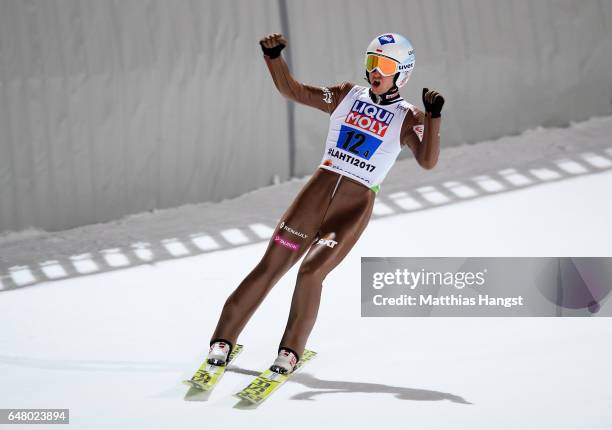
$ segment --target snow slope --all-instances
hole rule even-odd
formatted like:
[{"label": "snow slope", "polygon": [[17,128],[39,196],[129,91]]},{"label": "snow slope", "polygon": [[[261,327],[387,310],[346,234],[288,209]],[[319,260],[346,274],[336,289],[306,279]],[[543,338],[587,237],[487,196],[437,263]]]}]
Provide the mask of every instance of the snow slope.
[{"label": "snow slope", "polygon": [[[237,198],[139,214],[103,224],[95,224],[59,232],[46,232],[35,229],[0,235],[0,291],[56,280],[110,271],[177,258],[222,250],[266,241],[281,215],[308,178],[302,178],[253,191]],[[413,213],[441,206],[450,206],[472,200],[587,175],[609,171],[612,167],[612,117],[605,117],[574,124],[566,128],[529,130],[520,135],[460,147],[444,148],[437,167],[429,172],[419,168],[411,157],[397,162],[386,179],[377,200],[374,219],[405,213]],[[605,198],[607,193],[595,195],[588,190],[582,190],[589,205],[592,199]],[[564,211],[574,211],[569,200]],[[580,249],[571,249],[567,254],[574,255]],[[469,216],[485,215],[475,212]]]},{"label": "snow slope", "polygon": [[[612,171],[604,166],[556,180],[541,180],[537,186],[511,185],[523,176],[533,181],[532,166],[521,162],[517,172],[477,179],[460,185],[421,190],[419,199],[413,193],[389,188],[377,207],[377,215],[345,261],[326,278],[320,315],[308,345],[320,355],[257,410],[237,410],[231,394],[245,386],[255,373],[270,364],[285,324],[297,265],[276,285],[239,340],[247,347],[208,401],[185,400],[187,387],[181,384],[199,365],[224,300],[262,255],[267,242],[261,241],[173,259],[154,259],[148,264],[129,265],[87,276],[75,276],[0,293],[0,408],[70,408],[72,429],[142,429],[245,427],[257,429],[289,424],[293,429],[328,428],[333,424],[356,429],[389,426],[425,429],[469,428],[474,429],[608,429],[612,418],[609,402],[611,395],[612,322],[606,318],[360,318],[360,256],[612,256],[612,200],[610,194]],[[385,357],[380,366],[373,365],[367,355],[382,350]],[[449,190],[466,193],[466,187],[480,193],[476,198],[463,198]],[[507,192],[483,192],[495,183],[505,186]],[[610,159],[604,148],[597,152],[601,164]],[[50,257],[48,243],[41,256]],[[424,205],[418,210],[407,209],[414,204]]]}]

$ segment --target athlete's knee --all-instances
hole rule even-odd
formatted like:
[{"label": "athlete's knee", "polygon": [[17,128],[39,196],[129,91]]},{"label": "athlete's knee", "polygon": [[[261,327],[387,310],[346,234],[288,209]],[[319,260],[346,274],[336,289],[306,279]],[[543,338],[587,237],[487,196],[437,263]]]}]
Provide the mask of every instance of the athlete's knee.
[{"label": "athlete's knee", "polygon": [[240,311],[241,305],[239,297],[232,294],[226,300],[223,306],[222,311],[222,319],[232,319],[241,313]]},{"label": "athlete's knee", "polygon": [[234,290],[225,301],[224,308],[229,310],[231,309],[239,308],[245,296],[244,291],[239,288],[235,290]]},{"label": "athlete's knee", "polygon": [[226,300],[223,307],[223,314],[226,318],[233,319],[242,319],[245,315],[249,315],[256,310],[265,297],[270,287],[262,285],[263,286],[255,286],[247,290],[235,290]]},{"label": "athlete's knee", "polygon": [[325,278],[327,274],[323,269],[320,264],[317,264],[313,261],[304,261],[300,266],[298,273],[298,279],[318,282],[322,282]]}]

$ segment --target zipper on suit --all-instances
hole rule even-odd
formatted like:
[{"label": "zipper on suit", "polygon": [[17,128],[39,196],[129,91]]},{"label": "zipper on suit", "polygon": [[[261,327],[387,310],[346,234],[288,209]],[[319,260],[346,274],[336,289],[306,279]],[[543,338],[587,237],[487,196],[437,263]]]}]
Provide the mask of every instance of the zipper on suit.
[{"label": "zipper on suit", "polygon": [[338,174],[338,176],[339,176],[334,189],[332,193],[331,198],[333,198],[335,194],[341,180],[343,175]]}]

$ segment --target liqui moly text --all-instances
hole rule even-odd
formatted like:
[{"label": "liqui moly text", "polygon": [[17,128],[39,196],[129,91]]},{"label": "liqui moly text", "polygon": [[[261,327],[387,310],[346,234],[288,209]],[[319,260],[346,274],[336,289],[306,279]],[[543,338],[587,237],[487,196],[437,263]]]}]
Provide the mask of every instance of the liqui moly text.
[{"label": "liqui moly text", "polygon": [[393,118],[394,114],[380,107],[361,100],[356,100],[353,105],[344,122],[360,128],[360,129],[368,131],[382,137],[384,136]]}]

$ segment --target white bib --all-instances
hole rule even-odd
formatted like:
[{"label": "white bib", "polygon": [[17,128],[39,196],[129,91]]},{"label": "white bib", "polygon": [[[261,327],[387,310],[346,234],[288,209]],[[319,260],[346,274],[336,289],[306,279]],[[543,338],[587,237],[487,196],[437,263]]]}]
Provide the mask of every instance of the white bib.
[{"label": "white bib", "polygon": [[378,186],[382,182],[394,163],[401,150],[400,139],[400,133],[406,113],[414,107],[403,99],[388,105],[380,105],[373,102],[368,93],[369,89],[361,86],[354,86],[332,113],[330,119],[330,123],[325,150],[320,167],[336,172],[356,180],[370,188]]}]

